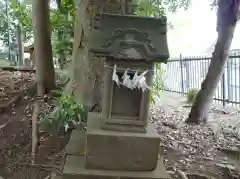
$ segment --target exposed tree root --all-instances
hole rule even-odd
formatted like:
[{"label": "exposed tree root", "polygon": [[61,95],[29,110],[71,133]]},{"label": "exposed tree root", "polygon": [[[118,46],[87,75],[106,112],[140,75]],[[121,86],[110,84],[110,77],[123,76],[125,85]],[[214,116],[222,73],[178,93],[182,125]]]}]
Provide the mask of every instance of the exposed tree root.
[{"label": "exposed tree root", "polygon": [[38,146],[38,118],[40,110],[39,103],[36,101],[34,105],[33,113],[32,118],[32,155],[31,153],[32,157],[32,163],[33,165],[36,161],[36,158]]}]

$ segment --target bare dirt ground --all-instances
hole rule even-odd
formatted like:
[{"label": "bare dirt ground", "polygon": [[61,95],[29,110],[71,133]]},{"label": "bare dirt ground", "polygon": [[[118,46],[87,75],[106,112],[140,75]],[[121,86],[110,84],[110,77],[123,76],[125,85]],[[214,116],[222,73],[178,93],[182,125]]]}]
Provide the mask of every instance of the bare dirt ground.
[{"label": "bare dirt ground", "polygon": [[203,126],[187,125],[184,122],[188,115],[190,108],[186,103],[186,98],[180,95],[174,93],[164,92],[162,95],[162,99],[158,105],[152,109],[152,116],[151,121],[157,125],[157,129],[161,137],[161,146],[164,157],[164,162],[168,171],[174,171],[179,170],[185,172],[189,178],[205,179],[209,178],[216,179],[236,179],[240,178],[240,172],[239,174],[240,164],[239,158],[240,156],[240,140],[239,125],[240,127],[239,113],[238,109],[231,107],[224,109],[219,105],[212,106],[211,110],[209,110],[210,116],[208,124]]},{"label": "bare dirt ground", "polygon": [[[203,126],[190,126],[185,124],[184,121],[186,119],[190,109],[185,102],[186,98],[177,94],[164,92],[160,103],[152,109],[152,113],[151,122],[155,123],[161,139],[161,147],[165,165],[174,178],[174,171],[181,171],[186,173],[189,179],[203,179],[207,178],[218,179],[236,179],[240,178],[239,170],[240,168],[240,127],[239,113],[238,109],[232,108],[223,109],[218,105],[212,107],[210,111],[210,119],[207,125]],[[32,106],[34,102],[34,97],[30,97],[25,94],[17,101],[13,103],[0,114],[0,175],[5,179],[43,179],[47,177],[52,170],[56,173],[61,173],[59,166],[64,156],[64,148],[69,138],[69,134],[60,136],[60,148],[56,149],[52,144],[51,137],[46,134],[41,133],[37,161],[38,165],[34,166],[29,165],[31,160],[31,125]],[[22,93],[22,88],[24,90],[33,84],[34,80],[34,75],[27,73],[0,71],[0,109]],[[48,96],[40,101],[40,110],[52,109],[52,97]]]},{"label": "bare dirt ground", "polygon": [[[51,171],[55,171],[56,173],[60,173],[60,169],[54,166],[60,163],[64,155],[64,148],[68,140],[68,136],[61,136],[60,141],[60,148],[55,149],[52,143],[51,137],[42,133],[40,136],[39,148],[36,166],[29,165],[31,162],[31,120],[34,98],[23,93],[27,88],[32,86],[35,80],[33,74],[27,73],[0,71],[0,108],[4,106],[4,111],[1,112],[0,117],[0,176],[6,179],[43,179],[48,176]],[[52,96],[46,96],[46,98],[40,101],[40,109],[44,110],[52,107]],[[7,107],[5,106],[19,95],[21,96],[18,101],[14,101]]]},{"label": "bare dirt ground", "polygon": [[4,71],[0,70],[0,107],[3,108],[16,99],[20,94],[22,92],[33,84],[34,80],[33,78],[34,78],[33,74],[29,73],[13,72],[8,71]]}]

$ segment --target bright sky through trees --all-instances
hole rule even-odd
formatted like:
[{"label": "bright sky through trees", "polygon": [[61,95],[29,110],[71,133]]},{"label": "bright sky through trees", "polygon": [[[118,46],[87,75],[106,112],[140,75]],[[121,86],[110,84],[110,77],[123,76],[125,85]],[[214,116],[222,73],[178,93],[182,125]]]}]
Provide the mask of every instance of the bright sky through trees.
[{"label": "bright sky through trees", "polygon": [[[170,51],[172,57],[178,57],[181,52],[184,55],[203,55],[211,45],[215,42],[217,37],[216,28],[216,12],[211,9],[209,5],[211,1],[209,0],[192,0],[192,4],[188,11],[182,11],[175,14],[168,15],[169,20],[173,25],[175,29],[169,30],[168,37]],[[236,39],[240,39],[240,25],[238,25],[236,29],[232,44],[231,49],[240,49],[240,41]]]}]

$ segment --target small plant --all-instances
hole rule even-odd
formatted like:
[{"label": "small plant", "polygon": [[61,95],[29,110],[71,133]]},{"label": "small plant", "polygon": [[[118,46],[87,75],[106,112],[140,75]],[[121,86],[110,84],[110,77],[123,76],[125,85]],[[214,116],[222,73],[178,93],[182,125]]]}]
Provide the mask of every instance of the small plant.
[{"label": "small plant", "polygon": [[164,73],[163,69],[162,69],[160,64],[156,64],[155,69],[153,81],[152,85],[151,98],[151,104],[155,104],[156,102],[159,98],[162,91],[164,87]]},{"label": "small plant", "polygon": [[[83,122],[84,109],[82,104],[78,104],[74,99],[74,97],[70,95],[60,94],[60,95],[55,101],[55,108],[51,114],[45,114],[41,117],[40,124],[40,128],[44,131],[49,133],[50,132],[55,133],[55,135],[59,132],[61,127],[64,127],[66,132],[67,131],[70,125],[76,125],[76,124],[85,122],[84,120]],[[55,91],[57,92],[55,93],[61,93],[59,92]]]},{"label": "small plant", "polygon": [[195,101],[198,91],[198,89],[192,89],[188,91],[187,94],[187,102],[189,103],[193,103]]}]

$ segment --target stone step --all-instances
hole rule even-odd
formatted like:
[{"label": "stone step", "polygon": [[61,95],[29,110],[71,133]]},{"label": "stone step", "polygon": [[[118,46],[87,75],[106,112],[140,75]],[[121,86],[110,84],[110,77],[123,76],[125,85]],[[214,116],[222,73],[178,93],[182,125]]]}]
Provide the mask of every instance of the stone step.
[{"label": "stone step", "polygon": [[170,179],[164,167],[161,160],[160,162],[159,160],[157,168],[155,171],[127,171],[107,170],[87,169],[84,166],[85,159],[83,156],[79,156],[67,155],[66,161],[63,172],[63,178],[61,179],[107,179],[105,178],[112,179],[117,179],[115,178],[122,179]]},{"label": "stone step", "polygon": [[63,179],[63,177],[61,176],[55,176],[51,177],[51,179]]},{"label": "stone step", "polygon": [[83,156],[85,152],[86,133],[85,131],[79,130],[73,130],[69,141],[66,147],[66,154],[69,155]]}]

